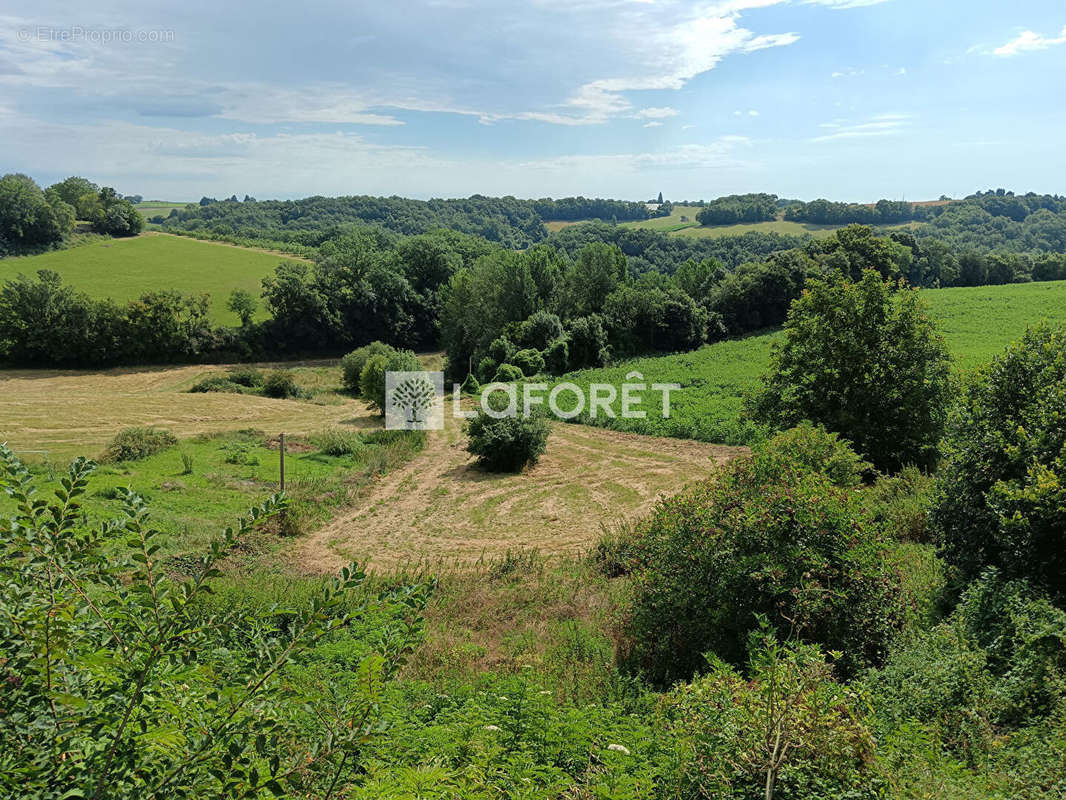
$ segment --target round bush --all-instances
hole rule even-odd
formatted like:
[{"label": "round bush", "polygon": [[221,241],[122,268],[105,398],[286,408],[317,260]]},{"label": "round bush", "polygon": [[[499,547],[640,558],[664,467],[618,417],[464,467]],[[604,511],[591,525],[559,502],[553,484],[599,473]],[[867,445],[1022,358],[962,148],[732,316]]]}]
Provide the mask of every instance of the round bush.
[{"label": "round bush", "polygon": [[341,359],[342,381],[345,388],[354,394],[360,394],[360,378],[367,361],[374,355],[389,355],[395,352],[394,348],[379,341],[375,341],[349,353]]},{"label": "round bush", "polygon": [[631,665],[663,685],[703,669],[708,651],[735,665],[743,661],[748,634],[755,628],[757,615],[765,615],[781,636],[794,634],[804,641],[844,652],[837,665],[848,675],[882,660],[888,644],[904,619],[902,593],[897,573],[888,566],[889,541],[872,521],[859,494],[806,465],[811,448],[803,443],[797,455],[789,456],[788,439],[775,442],[750,458],[737,459],[714,478],[699,483],[662,503],[635,531],[638,567],[632,611],[627,625]]},{"label": "round bush", "polygon": [[468,442],[467,450],[476,456],[479,465],[492,472],[521,472],[526,466],[535,464],[545,450],[550,431],[550,423],[541,415],[534,414],[529,416],[516,415],[497,419],[482,411],[467,424]]},{"label": "round bush", "polygon": [[238,366],[230,369],[227,373],[226,378],[231,382],[249,388],[257,388],[262,386],[264,382],[264,376],[261,370],[257,368],[249,366]]},{"label": "round bush", "polygon": [[544,368],[544,360],[539,351],[532,349],[525,349],[515,353],[512,358],[510,363],[516,367],[526,376],[531,376],[540,373]]},{"label": "round bush", "polygon": [[386,403],[386,373],[396,371],[421,371],[423,367],[419,359],[411,350],[394,350],[390,353],[373,355],[367,361],[360,377],[361,396],[384,415]]},{"label": "round bush", "polygon": [[131,461],[143,459],[176,445],[178,440],[172,433],[166,430],[153,427],[135,427],[122,430],[110,442],[103,456],[104,461],[112,462]]},{"label": "round bush", "polygon": [[488,351],[488,356],[498,364],[510,361],[511,356],[515,353],[517,348],[510,340],[503,336],[494,340],[490,345]]},{"label": "round bush", "polygon": [[480,392],[481,388],[479,381],[473,374],[469,374],[463,382],[461,386],[461,392],[465,394],[477,394]]},{"label": "round bush", "polygon": [[478,364],[476,371],[476,375],[481,382],[490,382],[498,369],[499,365],[495,360],[486,355]]},{"label": "round bush", "polygon": [[498,383],[508,383],[522,380],[524,377],[523,372],[516,366],[506,363],[499,366],[492,380]]},{"label": "round bush", "polygon": [[540,350],[546,348],[550,342],[562,337],[564,333],[562,322],[557,315],[546,311],[538,311],[519,325],[518,339],[525,347]]},{"label": "round bush", "polygon": [[267,374],[264,379],[262,391],[264,396],[279,399],[289,399],[302,397],[302,393],[290,372],[282,370],[274,370]]},{"label": "round bush", "polygon": [[945,441],[947,461],[939,476],[938,496],[930,520],[944,557],[967,578],[974,578],[990,565],[999,568],[1007,578],[1026,578],[1061,601],[1066,597],[1066,410],[1066,329],[1043,326],[1033,329],[984,369],[952,413]]}]

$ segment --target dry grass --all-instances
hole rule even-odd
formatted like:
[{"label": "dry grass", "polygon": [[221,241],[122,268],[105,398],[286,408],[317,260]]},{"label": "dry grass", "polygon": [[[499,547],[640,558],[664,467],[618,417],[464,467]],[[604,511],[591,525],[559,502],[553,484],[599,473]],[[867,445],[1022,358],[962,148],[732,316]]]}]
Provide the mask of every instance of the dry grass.
[{"label": "dry grass", "polygon": [[570,555],[588,551],[604,527],[647,513],[660,496],[676,493],[685,483],[711,474],[717,465],[745,450],[739,448],[641,436],[556,422],[545,454],[535,467],[519,475],[492,474],[477,468],[467,451],[460,423],[449,416],[446,431],[429,433],[424,451],[402,468],[381,478],[357,505],[297,544],[291,555],[292,566],[299,571],[330,574],[354,559],[379,571],[469,565],[532,548],[551,555]]},{"label": "dry grass", "polygon": [[[63,459],[78,455],[96,455],[120,429],[135,426],[155,426],[166,428],[179,437],[254,427],[272,433],[307,434],[332,425],[366,427],[377,424],[364,403],[333,393],[318,403],[219,393],[188,394],[185,390],[207,375],[225,372],[226,366],[180,366],[112,369],[104,371],[10,370],[0,373],[0,438],[17,451],[47,450],[50,459]],[[308,368],[301,384],[314,386],[321,370]]]}]

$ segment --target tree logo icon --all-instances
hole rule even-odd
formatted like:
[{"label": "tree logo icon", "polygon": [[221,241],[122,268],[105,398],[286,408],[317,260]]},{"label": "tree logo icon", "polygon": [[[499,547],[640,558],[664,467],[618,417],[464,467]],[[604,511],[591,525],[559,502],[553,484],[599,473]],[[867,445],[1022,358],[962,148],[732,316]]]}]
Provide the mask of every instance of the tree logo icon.
[{"label": "tree logo icon", "polygon": [[443,372],[409,372],[386,372],[386,428],[410,430],[443,429]]}]

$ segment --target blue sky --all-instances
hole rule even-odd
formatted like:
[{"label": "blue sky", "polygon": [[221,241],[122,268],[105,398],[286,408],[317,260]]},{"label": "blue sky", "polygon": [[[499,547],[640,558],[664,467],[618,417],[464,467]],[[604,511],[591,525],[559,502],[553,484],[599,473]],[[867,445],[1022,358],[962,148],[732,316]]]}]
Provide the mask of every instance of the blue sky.
[{"label": "blue sky", "polygon": [[584,195],[645,199],[661,191],[670,199],[707,199],[732,192],[767,191],[787,197],[868,201],[882,198],[932,199],[1000,186],[1021,191],[1066,192],[1066,6],[1062,0],[590,0],[447,0],[262,4],[193,0],[163,4],[102,0],[75,12],[68,3],[8,1],[0,15],[0,171],[25,171],[45,184],[74,173],[149,198],[188,200],[204,196],[298,197],[314,194],[394,194],[415,197],[513,194],[522,197]]}]

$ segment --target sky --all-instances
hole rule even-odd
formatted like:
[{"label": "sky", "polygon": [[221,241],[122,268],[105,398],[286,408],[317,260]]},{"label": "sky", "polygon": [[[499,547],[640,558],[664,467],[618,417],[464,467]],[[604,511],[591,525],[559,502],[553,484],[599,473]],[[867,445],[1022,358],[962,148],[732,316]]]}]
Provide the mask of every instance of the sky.
[{"label": "sky", "polygon": [[73,12],[69,2],[7,0],[0,12],[0,172],[26,172],[45,185],[75,173],[128,194],[175,201],[248,194],[260,199],[353,194],[454,197],[476,194],[534,197],[579,195],[631,199],[710,199],[725,194],[758,191],[807,200],[933,199],[1001,187],[1019,191],[1066,193],[1066,2],[1062,0],[534,0],[421,0],[267,3],[192,0],[164,3],[100,0]]}]

